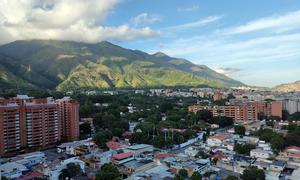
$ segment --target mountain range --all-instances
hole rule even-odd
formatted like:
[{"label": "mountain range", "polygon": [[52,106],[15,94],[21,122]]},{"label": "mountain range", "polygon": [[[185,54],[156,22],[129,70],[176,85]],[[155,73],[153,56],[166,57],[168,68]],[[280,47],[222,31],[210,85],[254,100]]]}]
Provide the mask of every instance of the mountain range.
[{"label": "mountain range", "polygon": [[300,91],[300,80],[292,83],[279,84],[281,85],[279,85],[274,87],[273,90],[284,92]]},{"label": "mountain range", "polygon": [[216,72],[204,65],[197,65],[185,59],[171,57],[161,52],[150,54],[137,50],[126,49],[106,41],[92,44],[68,41],[48,40],[29,40],[27,41],[17,41],[0,46],[0,89],[12,89],[16,88],[23,89],[46,89],[64,91],[78,89],[93,89],[126,88],[161,87],[184,86],[201,86],[222,87],[241,86],[245,84]]}]

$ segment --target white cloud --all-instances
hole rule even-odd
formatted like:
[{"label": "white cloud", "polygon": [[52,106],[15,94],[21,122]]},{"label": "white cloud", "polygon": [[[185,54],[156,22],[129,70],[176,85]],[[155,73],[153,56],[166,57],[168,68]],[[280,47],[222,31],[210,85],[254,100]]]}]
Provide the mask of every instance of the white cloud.
[{"label": "white cloud", "polygon": [[208,17],[207,17],[203,19],[201,19],[197,21],[187,23],[174,26],[172,26],[165,29],[168,29],[174,31],[180,31],[187,30],[193,28],[204,26],[217,21],[223,18],[221,17],[223,16],[210,16]]},{"label": "white cloud", "polygon": [[131,23],[135,26],[142,25],[146,25],[154,23],[159,21],[162,19],[157,15],[150,15],[147,13],[142,13],[140,14],[135,17],[131,19]]},{"label": "white cloud", "polygon": [[197,5],[193,5],[193,6],[185,8],[179,8],[177,9],[179,13],[180,12],[191,12],[198,11],[199,10],[199,6]]},{"label": "white cloud", "polygon": [[247,24],[231,28],[226,29],[222,32],[225,34],[234,34],[247,33],[255,31],[271,29],[278,33],[284,32],[295,29],[300,27],[300,11],[293,11],[295,12],[290,12],[283,15],[275,15],[268,17],[263,18],[248,22]]},{"label": "white cloud", "polygon": [[158,35],[159,33],[147,27],[141,28],[133,28],[128,25],[122,25],[114,27],[109,27],[101,25],[106,17],[121,0],[107,0],[103,1],[95,0],[16,0],[2,0],[0,3],[0,43],[6,43],[10,41],[24,39],[54,39],[71,40],[89,42],[97,42],[103,40],[109,39],[126,40],[138,38],[147,38]]},{"label": "white cloud", "polygon": [[300,57],[300,44],[298,43],[300,40],[300,33],[293,34],[281,35],[276,35],[265,37],[258,37],[246,40],[234,39],[229,39],[225,37],[211,35],[203,36],[197,36],[190,38],[179,39],[172,42],[164,46],[163,51],[173,56],[190,57],[194,60],[205,64],[215,65],[222,64],[226,66],[249,63],[283,61],[292,57]]},{"label": "white cloud", "polygon": [[215,70],[217,72],[225,75],[231,77],[241,71],[241,69],[239,68],[225,67],[226,68],[222,67],[214,67],[213,70]]}]

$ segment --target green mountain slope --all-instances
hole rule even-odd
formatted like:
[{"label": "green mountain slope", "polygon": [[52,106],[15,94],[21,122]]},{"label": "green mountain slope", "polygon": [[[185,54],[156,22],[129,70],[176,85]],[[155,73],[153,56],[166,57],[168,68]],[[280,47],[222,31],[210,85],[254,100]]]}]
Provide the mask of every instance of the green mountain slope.
[{"label": "green mountain slope", "polygon": [[203,65],[196,65],[184,59],[173,58],[161,53],[157,53],[152,55],[136,50],[129,50],[105,41],[94,44],[89,44],[69,41],[41,40],[33,40],[31,41],[17,41],[1,46],[0,47],[0,84],[2,88],[10,88],[20,84],[20,88],[29,88],[52,89],[65,90],[83,88],[89,89],[104,88],[129,88],[148,87],[171,86],[191,86],[206,85],[218,87],[225,87],[242,85],[242,83],[216,72]]}]

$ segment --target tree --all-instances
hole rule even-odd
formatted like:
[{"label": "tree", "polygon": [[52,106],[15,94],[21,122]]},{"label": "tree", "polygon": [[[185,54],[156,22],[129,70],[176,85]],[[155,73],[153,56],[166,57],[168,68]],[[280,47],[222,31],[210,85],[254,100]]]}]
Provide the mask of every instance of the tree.
[{"label": "tree", "polygon": [[208,122],[213,116],[211,112],[207,110],[199,110],[201,111],[197,111],[195,117],[196,115],[196,119],[198,123],[200,120],[205,120],[203,121]]},{"label": "tree", "polygon": [[97,145],[101,147],[105,147],[105,143],[112,138],[110,132],[106,131],[100,131],[98,132],[97,132],[94,138],[95,141]]},{"label": "tree", "polygon": [[202,180],[202,176],[199,172],[195,171],[190,178],[192,180]]},{"label": "tree", "polygon": [[300,146],[300,134],[298,134],[294,132],[290,133],[289,132],[285,138],[285,142],[286,146]]},{"label": "tree", "polygon": [[244,126],[236,125],[238,126],[234,126],[234,128],[235,134],[244,135],[245,135],[245,132],[246,130]]},{"label": "tree", "polygon": [[258,136],[260,140],[264,140],[265,141],[270,142],[273,137],[277,135],[273,130],[269,129],[261,129],[263,130],[259,130],[257,133]]},{"label": "tree", "polygon": [[300,119],[300,112],[296,112],[292,114],[291,114],[288,119],[290,121],[299,121]]},{"label": "tree", "polygon": [[224,179],[226,180],[238,180],[240,178],[233,176],[229,176]]},{"label": "tree", "polygon": [[279,151],[277,150],[281,150],[283,149],[285,144],[284,140],[281,136],[277,135],[278,136],[274,136],[271,140],[270,142],[271,144],[272,149],[276,150]]},{"label": "tree", "polygon": [[60,176],[59,174],[59,179],[63,180],[67,178],[70,178],[75,177],[83,173],[82,172],[80,165],[73,163],[69,163],[66,168],[62,170]]},{"label": "tree", "polygon": [[117,167],[111,163],[107,164],[105,164],[101,167],[100,172],[99,171],[96,175],[96,180],[117,180],[121,179],[120,177],[120,173]]},{"label": "tree", "polygon": [[239,154],[250,155],[250,151],[253,149],[255,149],[255,145],[249,144],[242,144],[236,143],[234,147],[234,151],[238,153]]},{"label": "tree", "polygon": [[256,168],[258,167],[252,166],[248,166],[250,167],[246,168],[241,176],[241,179],[244,180],[265,180],[265,175],[263,170]]},{"label": "tree", "polygon": [[263,120],[266,119],[266,115],[262,112],[259,112],[258,114],[258,118],[259,120]]},{"label": "tree", "polygon": [[233,119],[229,117],[221,116],[216,116],[218,117],[213,117],[212,123],[218,124],[221,128],[222,128],[233,125]]},{"label": "tree", "polygon": [[228,100],[233,99],[235,99],[235,96],[231,93],[229,94],[228,94],[227,98]]},{"label": "tree", "polygon": [[5,176],[1,176],[0,180],[1,179],[2,180],[10,180]]},{"label": "tree", "polygon": [[288,120],[290,114],[289,113],[287,110],[282,110],[282,120]]},{"label": "tree", "polygon": [[206,133],[203,133],[203,136],[202,141],[205,143],[207,141],[207,137]]},{"label": "tree", "polygon": [[173,105],[169,102],[163,102],[160,106],[160,110],[162,113],[166,113],[168,111],[173,109]]},{"label": "tree", "polygon": [[183,178],[187,178],[188,177],[188,173],[186,169],[181,169],[178,171],[178,175]]},{"label": "tree", "polygon": [[184,180],[184,178],[177,174],[176,174],[173,180]]},{"label": "tree", "polygon": [[215,101],[214,100],[213,105],[219,106],[223,106],[226,105],[227,99],[220,99]]},{"label": "tree", "polygon": [[281,117],[277,116],[271,116],[267,118],[270,120],[280,121],[281,119]]},{"label": "tree", "polygon": [[91,125],[88,123],[84,123],[79,126],[80,132],[81,134],[86,135],[91,135]]}]

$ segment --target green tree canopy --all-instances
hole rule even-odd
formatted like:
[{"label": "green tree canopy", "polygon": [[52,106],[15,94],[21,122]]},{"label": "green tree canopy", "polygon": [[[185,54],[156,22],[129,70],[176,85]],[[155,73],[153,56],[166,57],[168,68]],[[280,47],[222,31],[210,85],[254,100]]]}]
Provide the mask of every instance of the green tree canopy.
[{"label": "green tree canopy", "polygon": [[245,131],[246,131],[245,127],[240,125],[236,125],[238,126],[234,126],[235,134],[244,135],[245,135]]},{"label": "green tree canopy", "polygon": [[199,110],[201,111],[197,111],[196,114],[196,118],[198,122],[201,120],[203,120],[207,122],[212,119],[213,116],[211,112],[207,110]]},{"label": "green tree canopy", "polygon": [[263,170],[256,168],[258,167],[252,166],[248,166],[250,167],[246,168],[241,176],[241,179],[244,180],[265,180],[265,174]]},{"label": "green tree canopy", "polygon": [[70,178],[75,177],[83,173],[82,172],[80,165],[73,163],[69,163],[66,168],[62,170],[60,176],[59,174],[59,179],[63,180],[67,178]]},{"label": "green tree canopy", "polygon": [[96,180],[118,180],[122,179],[120,177],[120,173],[117,167],[114,165],[110,163],[109,164],[105,164],[101,167],[100,172],[99,171],[96,175]]},{"label": "green tree canopy", "polygon": [[202,176],[199,172],[195,171],[190,178],[192,180],[202,180]]},{"label": "green tree canopy", "polygon": [[110,132],[106,131],[101,131],[97,132],[94,138],[95,141],[97,145],[101,147],[105,147],[105,143],[112,138],[112,136]]}]

